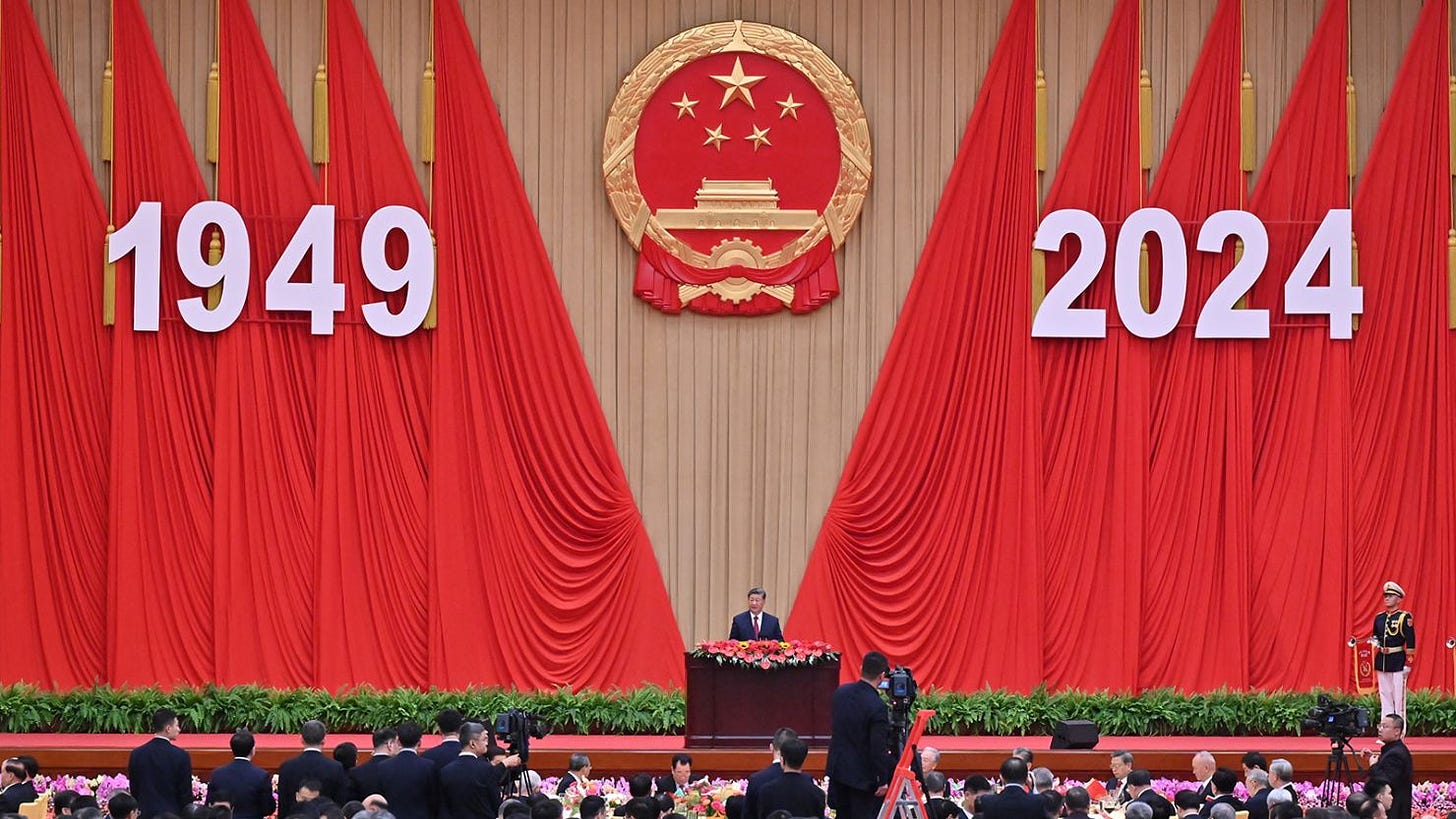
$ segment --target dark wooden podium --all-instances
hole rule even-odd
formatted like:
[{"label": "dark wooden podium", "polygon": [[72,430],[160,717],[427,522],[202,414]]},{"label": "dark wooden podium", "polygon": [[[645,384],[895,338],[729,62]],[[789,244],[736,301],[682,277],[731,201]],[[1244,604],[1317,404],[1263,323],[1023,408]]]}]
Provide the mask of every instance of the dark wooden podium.
[{"label": "dark wooden podium", "polygon": [[830,702],[838,683],[840,663],[836,660],[810,666],[761,670],[721,666],[712,660],[693,658],[690,653],[685,656],[686,674],[686,707],[685,746],[705,748],[766,747],[779,727],[792,727],[811,748],[827,746],[830,735]]}]

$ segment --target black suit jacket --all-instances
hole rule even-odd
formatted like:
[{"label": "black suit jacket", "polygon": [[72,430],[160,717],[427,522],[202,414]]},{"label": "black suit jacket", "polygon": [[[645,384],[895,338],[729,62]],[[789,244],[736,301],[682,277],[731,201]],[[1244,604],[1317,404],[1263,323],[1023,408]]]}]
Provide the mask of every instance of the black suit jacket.
[{"label": "black suit jacket", "polygon": [[834,783],[863,792],[873,792],[881,785],[888,784],[895,763],[888,747],[889,726],[888,708],[874,687],[862,680],[840,685],[831,699],[831,734],[825,771]]},{"label": "black suit jacket", "polygon": [[1031,794],[1017,785],[1005,787],[999,794],[985,796],[982,800],[982,815],[987,819],[1045,819],[1046,811],[1046,801],[1039,796]]},{"label": "black suit jacket", "polygon": [[441,808],[439,814],[442,819],[496,819],[502,800],[501,790],[500,769],[475,755],[462,755],[440,771]]},{"label": "black suit jacket", "polygon": [[799,772],[782,772],[778,778],[764,785],[758,799],[756,816],[744,815],[743,819],[761,819],[776,810],[787,810],[792,817],[824,817],[826,806],[826,794],[810,777]]},{"label": "black suit jacket", "polygon": [[392,758],[387,755],[371,756],[368,761],[355,767],[347,772],[354,798],[361,800],[372,794],[382,794],[382,765]]},{"label": "black suit jacket", "polygon": [[678,787],[673,776],[669,773],[656,778],[654,781],[656,792],[660,793],[675,794]]},{"label": "black suit jacket", "polygon": [[455,761],[463,749],[458,739],[449,739],[443,741],[438,745],[420,753],[420,756],[433,762],[438,770]]},{"label": "black suit jacket", "polygon": [[1249,819],[1267,819],[1268,815],[1268,808],[1267,799],[1273,788],[1266,787],[1262,790],[1250,796],[1245,803],[1245,809],[1249,811]]},{"label": "black suit jacket", "polygon": [[267,772],[247,759],[236,758],[229,763],[214,770],[208,782],[207,803],[212,804],[224,797],[231,806],[234,819],[263,819],[273,814],[276,808],[271,778]]},{"label": "black suit jacket", "polygon": [[1230,794],[1222,794],[1205,803],[1200,810],[1200,816],[1209,817],[1213,805],[1222,803],[1230,805],[1236,812],[1244,809],[1243,803],[1234,796]]},{"label": "black suit jacket", "polygon": [[278,773],[278,814],[285,819],[293,813],[296,802],[296,791],[302,782],[311,779],[319,781],[321,788],[320,795],[339,805],[348,789],[347,773],[339,762],[314,749],[307,749],[301,754],[282,763]]},{"label": "black suit jacket", "polygon": [[758,802],[764,786],[781,778],[784,773],[780,762],[775,762],[753,774],[747,780],[744,797],[742,819],[755,819],[758,815]]},{"label": "black suit jacket", "polygon": [[438,808],[438,770],[433,762],[420,756],[415,750],[405,749],[380,765],[380,791],[388,802],[390,810],[397,819],[435,819]]},{"label": "black suit jacket", "polygon": [[1174,805],[1155,791],[1151,789],[1146,789],[1133,800],[1148,804],[1153,811],[1153,819],[1171,819],[1175,812]]},{"label": "black suit jacket", "polygon": [[775,640],[782,641],[784,637],[779,619],[775,616],[766,612],[761,613],[760,632],[758,637],[754,638],[751,615],[750,611],[744,611],[733,618],[728,639],[732,640],[749,641],[756,639],[763,640]]},{"label": "black suit jacket", "polygon": [[1412,808],[1413,768],[1411,755],[1403,740],[1397,740],[1383,745],[1377,761],[1369,766],[1369,777],[1382,777],[1391,783],[1393,802],[1387,819],[1410,819]]},{"label": "black suit jacket", "polygon": [[580,781],[574,773],[568,771],[563,774],[558,783],[555,792],[559,796],[564,795],[569,788],[574,784]]},{"label": "black suit jacket", "polygon": [[157,736],[130,752],[128,775],[132,795],[138,800],[141,819],[147,819],[161,813],[170,812],[180,816],[184,806],[193,803],[191,759],[188,753],[165,738]]},{"label": "black suit jacket", "polygon": [[19,813],[20,805],[38,800],[38,794],[32,782],[27,781],[22,783],[14,783],[0,794],[0,814],[9,813]]}]

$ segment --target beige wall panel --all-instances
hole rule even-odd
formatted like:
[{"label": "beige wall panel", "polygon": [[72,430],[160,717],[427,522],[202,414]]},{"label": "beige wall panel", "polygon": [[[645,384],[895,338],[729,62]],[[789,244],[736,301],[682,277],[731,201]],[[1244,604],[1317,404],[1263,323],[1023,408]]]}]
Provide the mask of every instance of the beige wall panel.
[{"label": "beige wall panel", "polygon": [[[883,359],[1010,0],[463,0],[463,6],[584,355],[663,570],[684,636],[688,641],[721,636],[750,584],[769,586],[772,610],[787,614]],[[615,224],[601,188],[599,162],[606,113],[622,77],[657,43],[692,25],[732,18],[760,20],[794,30],[826,50],[856,82],[871,125],[876,175],[858,227],[837,256],[844,294],[812,315],[733,320],[663,315],[630,296],[636,257]],[[1115,0],[1041,0],[1040,48],[1049,83],[1049,187]],[[1263,160],[1324,0],[1247,0],[1245,61],[1257,84],[1258,159]],[[107,39],[107,4],[101,0],[31,0],[99,177],[99,78]],[[429,48],[428,3],[418,0],[354,0],[410,153],[418,158],[420,74]],[[212,59],[213,3],[205,0],[142,0],[205,180],[213,181],[203,157],[206,73]],[[1155,157],[1160,159],[1217,0],[1144,0],[1144,54],[1155,83]],[[1359,89],[1359,140],[1363,162],[1420,5],[1419,0],[1352,0],[1353,70]],[[253,8],[293,112],[301,146],[311,144],[312,74],[320,60],[321,0],[253,0]],[[429,169],[415,162],[423,184]]]}]

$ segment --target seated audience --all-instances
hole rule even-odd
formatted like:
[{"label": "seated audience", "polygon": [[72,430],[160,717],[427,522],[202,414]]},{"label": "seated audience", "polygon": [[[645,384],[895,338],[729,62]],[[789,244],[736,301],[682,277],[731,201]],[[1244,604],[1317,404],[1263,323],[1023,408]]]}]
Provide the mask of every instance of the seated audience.
[{"label": "seated audience", "polygon": [[1032,793],[1037,794],[1049,792],[1055,790],[1055,778],[1053,773],[1048,767],[1040,766],[1031,770],[1031,775]]},{"label": "seated audience", "polygon": [[332,807],[342,815],[336,803],[322,794],[322,787],[319,781],[315,779],[306,779],[296,789],[295,796],[294,813],[303,816],[307,819],[320,819],[325,815],[325,811]]},{"label": "seated audience", "polygon": [[606,803],[602,796],[592,795],[583,798],[578,807],[578,815],[577,819],[604,819]]},{"label": "seated audience", "polygon": [[72,814],[72,807],[77,796],[77,792],[70,790],[62,790],[53,794],[51,804],[55,816],[65,816]]},{"label": "seated audience", "polygon": [[564,794],[574,784],[586,785],[591,769],[591,761],[587,754],[578,752],[572,754],[569,760],[569,769],[561,778],[556,788],[556,795]]},{"label": "seated audience", "polygon": [[563,819],[564,815],[564,806],[560,801],[547,798],[539,801],[532,806],[530,814],[531,819]]},{"label": "seated audience", "polygon": [[1151,773],[1145,769],[1136,769],[1129,772],[1126,777],[1128,792],[1131,800],[1147,804],[1152,811],[1153,819],[1171,819],[1174,812],[1174,805],[1159,794],[1151,787]]},{"label": "seated audience", "polygon": [[[1152,819],[1152,808],[1145,802],[1129,801],[1124,808],[1125,819]],[[1234,819],[1231,815],[1228,819]]]},{"label": "seated audience", "polygon": [[1248,819],[1268,819],[1268,806],[1267,801],[1272,789],[1269,782],[1269,774],[1261,768],[1254,767],[1246,770],[1245,786],[1250,796],[1245,802],[1245,808],[1249,814]]},{"label": "seated audience", "polygon": [[13,757],[5,760],[0,770],[0,813],[18,813],[22,804],[37,801],[38,794],[34,785],[30,780],[26,766],[22,760]]},{"label": "seated audience", "polygon": [[1077,786],[1068,789],[1064,797],[1065,819],[1089,819],[1089,813],[1091,805],[1090,793],[1083,787]]},{"label": "seated audience", "polygon": [[1276,758],[1270,762],[1268,770],[1271,788],[1275,790],[1286,790],[1293,801],[1297,805],[1298,795],[1293,784],[1294,771],[1290,762],[1286,759]]},{"label": "seated audience", "polygon": [[1175,795],[1174,802],[1176,813],[1179,819],[1198,814],[1204,802],[1196,790],[1185,789],[1178,791]]},{"label": "seated audience", "polygon": [[137,800],[129,793],[125,791],[120,791],[113,794],[107,802],[107,811],[110,819],[137,819],[140,815],[140,809]]},{"label": "seated audience", "polygon": [[1210,778],[1212,800],[1204,805],[1200,812],[1202,816],[1213,819],[1212,809],[1215,805],[1224,804],[1229,805],[1234,812],[1243,810],[1243,805],[1234,795],[1234,791],[1238,783],[1238,778],[1235,772],[1227,768],[1217,768]]},{"label": "seated audience", "polygon": [[656,791],[673,795],[682,793],[692,778],[692,757],[685,753],[679,753],[672,756],[670,773],[660,777],[656,781]]}]

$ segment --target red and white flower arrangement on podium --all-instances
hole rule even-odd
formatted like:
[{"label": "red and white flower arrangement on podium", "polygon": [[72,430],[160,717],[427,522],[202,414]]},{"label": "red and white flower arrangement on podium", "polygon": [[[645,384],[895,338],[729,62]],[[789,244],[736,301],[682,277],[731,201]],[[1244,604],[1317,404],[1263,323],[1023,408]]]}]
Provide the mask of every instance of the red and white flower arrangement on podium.
[{"label": "red and white flower arrangement on podium", "polygon": [[699,642],[691,653],[694,658],[711,660],[722,666],[762,669],[808,666],[839,660],[841,654],[829,644],[821,641],[781,641],[765,640],[751,641],[720,640]]}]

